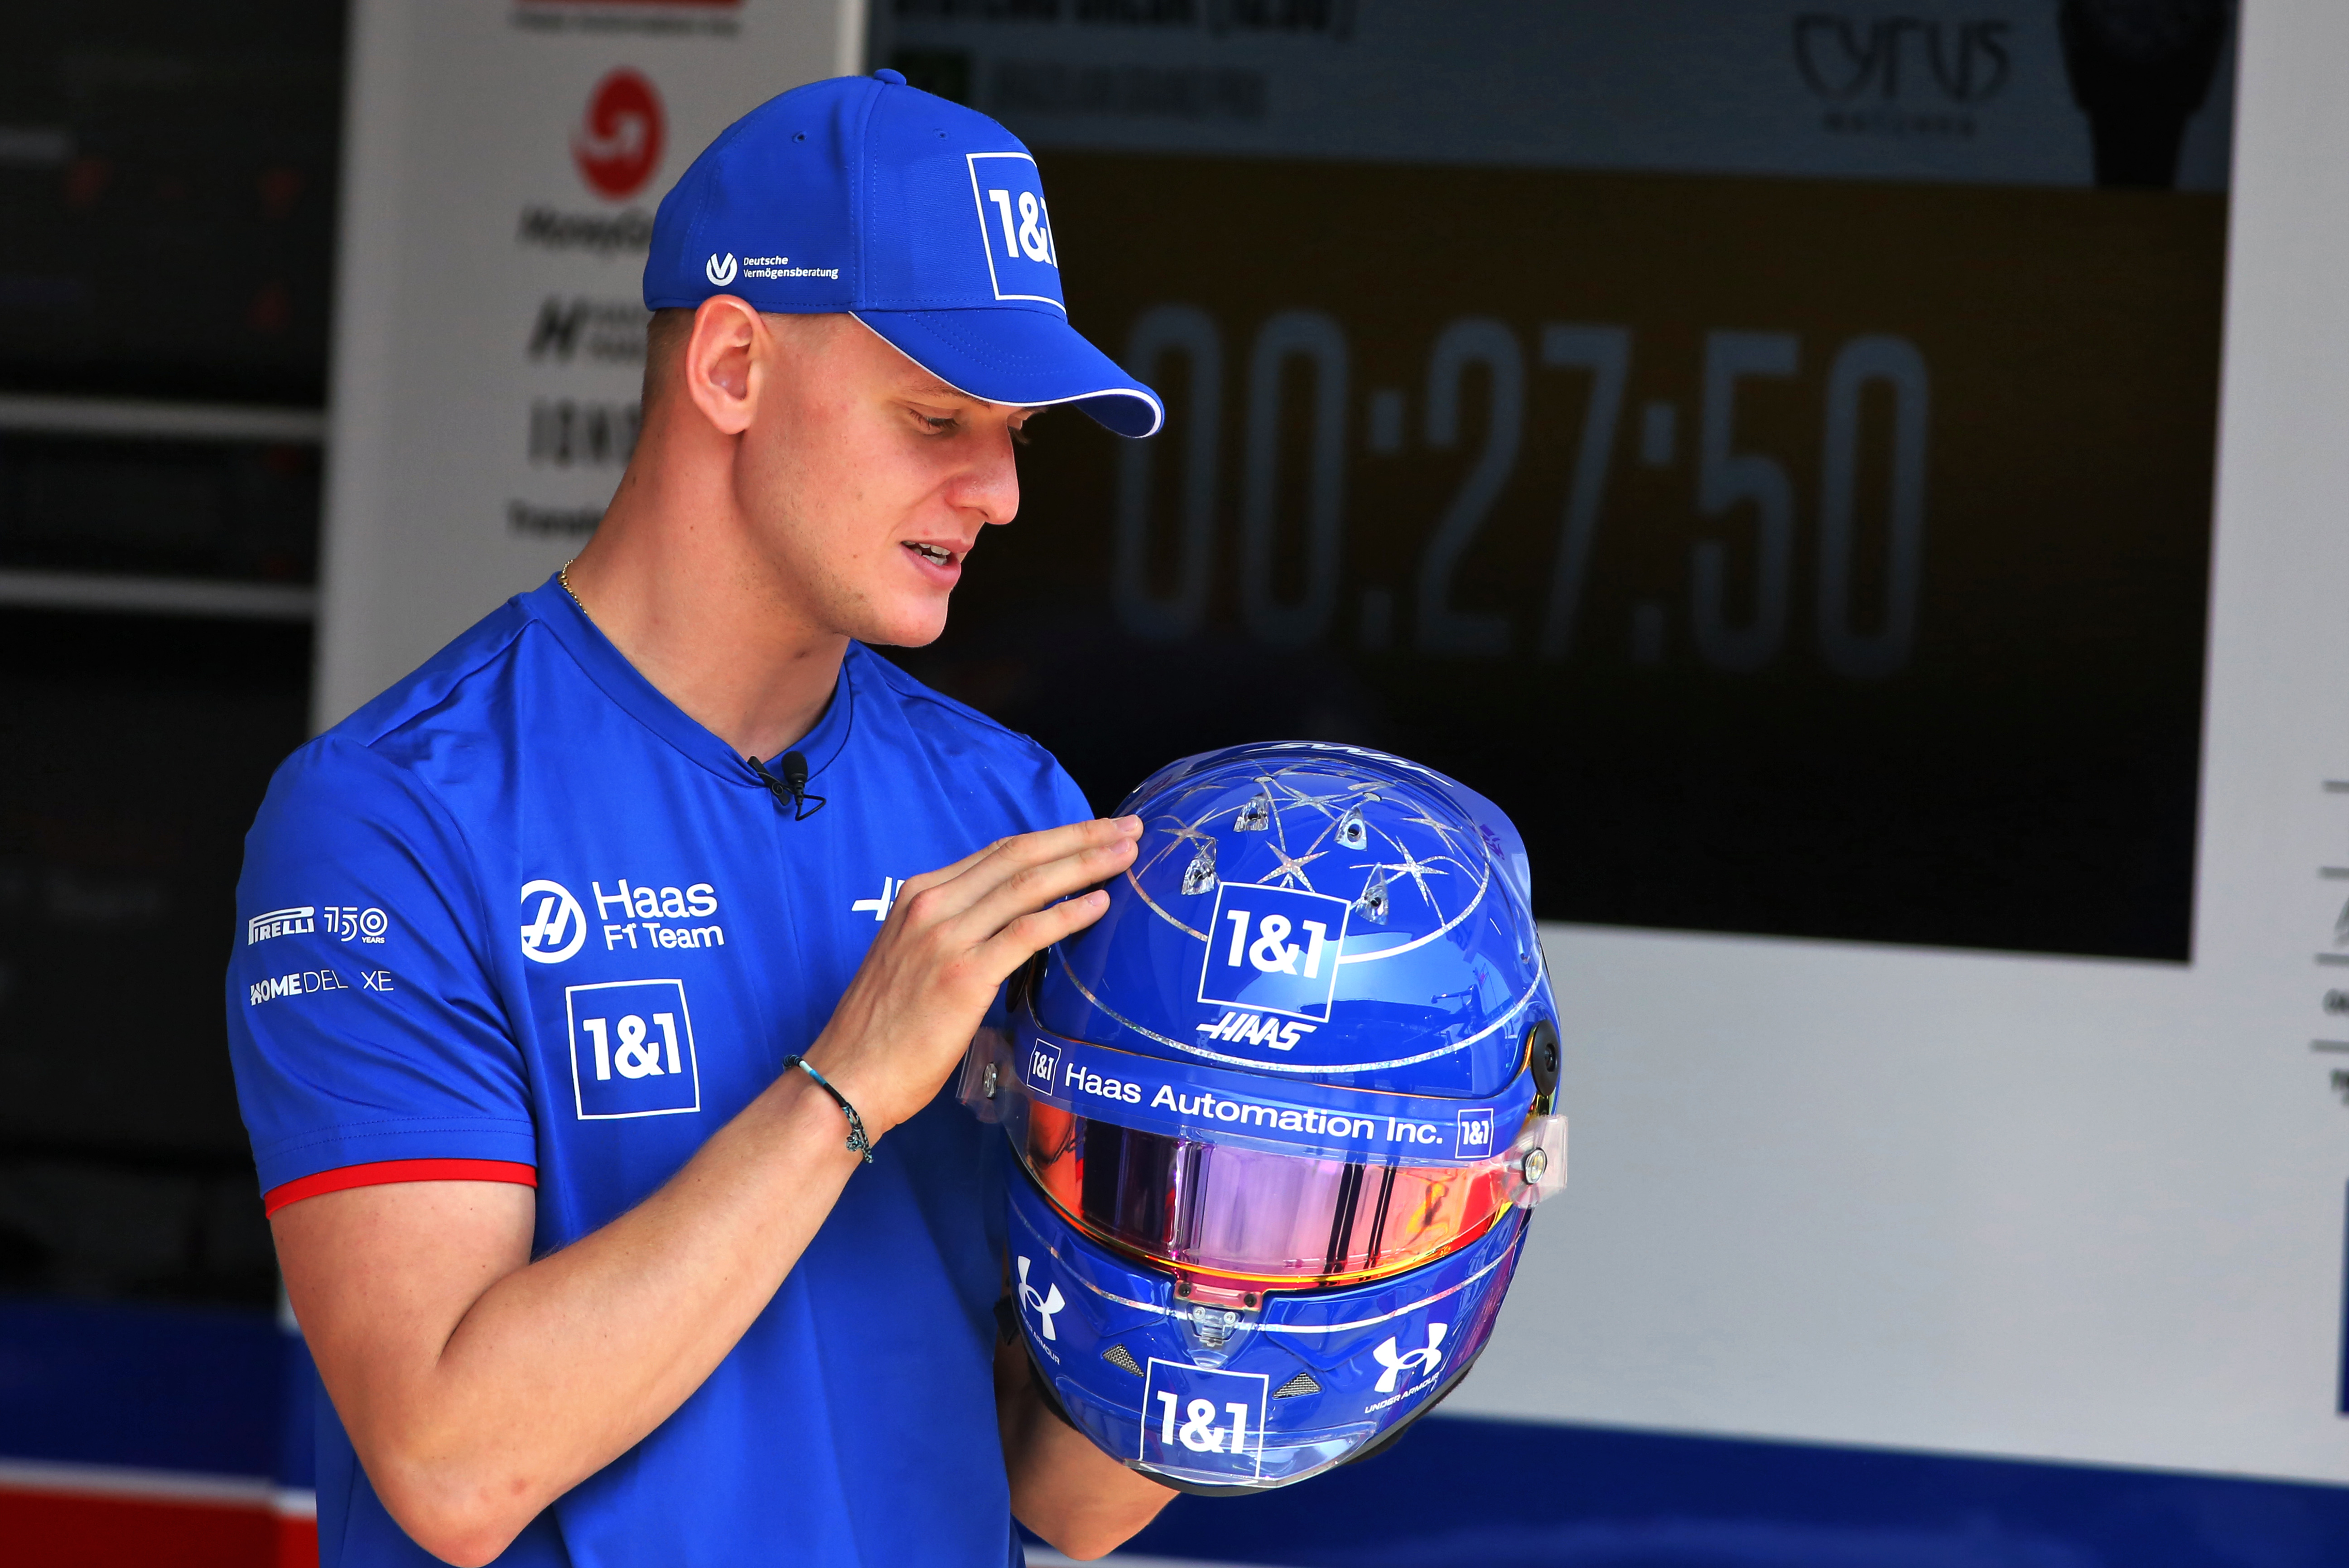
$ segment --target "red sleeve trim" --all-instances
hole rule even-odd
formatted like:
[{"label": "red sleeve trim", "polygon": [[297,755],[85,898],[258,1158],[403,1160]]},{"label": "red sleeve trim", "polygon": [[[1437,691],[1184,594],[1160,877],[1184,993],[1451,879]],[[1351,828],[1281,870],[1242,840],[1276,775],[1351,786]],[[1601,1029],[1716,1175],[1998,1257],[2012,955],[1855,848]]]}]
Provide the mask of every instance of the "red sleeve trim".
[{"label": "red sleeve trim", "polygon": [[281,1185],[264,1194],[264,1217],[303,1199],[330,1192],[373,1185],[445,1180],[463,1180],[505,1182],[536,1188],[535,1167],[519,1162],[466,1158],[418,1158],[374,1162],[318,1172]]}]

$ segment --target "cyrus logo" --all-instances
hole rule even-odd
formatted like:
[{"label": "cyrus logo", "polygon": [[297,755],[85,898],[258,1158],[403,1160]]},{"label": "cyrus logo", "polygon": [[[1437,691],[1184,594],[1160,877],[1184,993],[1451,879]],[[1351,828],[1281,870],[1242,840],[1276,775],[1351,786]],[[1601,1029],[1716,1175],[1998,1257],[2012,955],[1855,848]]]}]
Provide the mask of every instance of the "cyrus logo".
[{"label": "cyrus logo", "polygon": [[1391,1336],[1372,1350],[1373,1357],[1385,1368],[1374,1385],[1378,1393],[1390,1394],[1395,1391],[1399,1378],[1405,1373],[1433,1376],[1442,1365],[1444,1358],[1440,1346],[1448,1330],[1448,1324],[1429,1324],[1427,1345],[1398,1355],[1396,1337]]},{"label": "cyrus logo", "polygon": [[538,898],[533,919],[520,928],[521,942],[524,957],[540,963],[564,962],[580,950],[587,932],[583,909],[568,889],[551,880],[538,879],[524,883],[520,895],[526,915],[532,912],[532,899]]},{"label": "cyrus logo", "polygon": [[1056,1284],[1050,1286],[1048,1292],[1040,1293],[1028,1282],[1031,1262],[1026,1255],[1017,1258],[1019,1292],[1024,1303],[1039,1315],[1043,1339],[1056,1339],[1053,1318],[1066,1304]]},{"label": "cyrus logo", "polygon": [[1904,97],[1903,71],[1911,84],[1929,79],[1942,99],[1956,104],[1978,103],[1995,97],[2007,86],[2012,67],[2011,37],[2014,24],[2007,19],[1985,18],[1961,22],[1903,15],[1865,16],[1816,11],[1795,17],[1793,40],[1796,66],[1805,82],[1816,96],[1833,102],[1850,102],[1869,95],[1889,102]]},{"label": "cyrus logo", "polygon": [[705,274],[709,283],[716,286],[724,287],[733,283],[738,275],[739,265],[735,256],[730,252],[723,254],[711,254],[705,265]]}]

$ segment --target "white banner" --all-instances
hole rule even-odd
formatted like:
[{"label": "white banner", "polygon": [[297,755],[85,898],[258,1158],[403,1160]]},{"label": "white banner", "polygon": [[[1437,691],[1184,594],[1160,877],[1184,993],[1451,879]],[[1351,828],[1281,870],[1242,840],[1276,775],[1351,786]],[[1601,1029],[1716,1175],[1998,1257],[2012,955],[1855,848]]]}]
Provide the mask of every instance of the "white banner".
[{"label": "white banner", "polygon": [[348,713],[514,591],[531,587],[577,550],[602,513],[633,446],[643,354],[641,271],[657,201],[717,131],[759,102],[802,82],[864,68],[863,0],[361,0],[354,6],[315,719],[321,728]]}]

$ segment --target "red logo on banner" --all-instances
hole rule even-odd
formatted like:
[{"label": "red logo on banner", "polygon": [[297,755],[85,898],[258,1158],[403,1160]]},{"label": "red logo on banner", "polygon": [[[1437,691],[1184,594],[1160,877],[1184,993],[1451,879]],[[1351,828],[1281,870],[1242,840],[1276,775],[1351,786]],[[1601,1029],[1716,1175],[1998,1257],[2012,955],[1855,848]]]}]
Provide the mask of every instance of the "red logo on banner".
[{"label": "red logo on banner", "polygon": [[632,67],[621,67],[605,76],[591,93],[582,123],[573,132],[571,151],[586,183],[605,199],[620,202],[634,194],[647,183],[657,166],[665,143],[665,118],[658,92],[646,77]]}]

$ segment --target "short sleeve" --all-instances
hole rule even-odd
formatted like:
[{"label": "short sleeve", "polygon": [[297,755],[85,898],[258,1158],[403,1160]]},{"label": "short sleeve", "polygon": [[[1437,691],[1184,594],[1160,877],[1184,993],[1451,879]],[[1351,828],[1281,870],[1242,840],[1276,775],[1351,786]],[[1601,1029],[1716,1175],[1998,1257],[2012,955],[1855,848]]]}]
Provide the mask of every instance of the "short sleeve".
[{"label": "short sleeve", "polygon": [[1052,826],[1093,819],[1097,815],[1085,795],[1064,768],[1054,759],[1050,766],[1050,787],[1052,793]]},{"label": "short sleeve", "polygon": [[247,839],[227,989],[228,1030],[239,1101],[270,1210],[316,1192],[378,1181],[457,1178],[534,1182],[535,1138],[523,1058],[486,961],[487,918],[471,858],[457,824],[420,784],[364,747],[330,735],[301,749],[279,769]]}]

